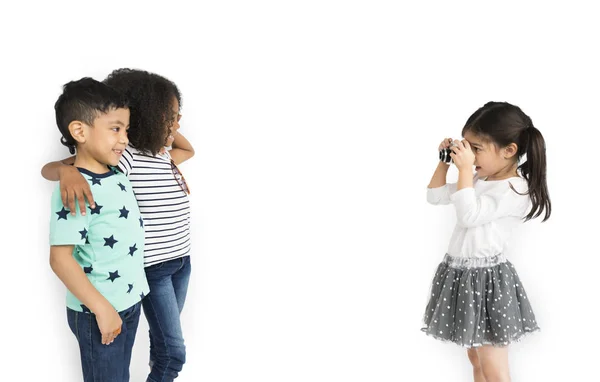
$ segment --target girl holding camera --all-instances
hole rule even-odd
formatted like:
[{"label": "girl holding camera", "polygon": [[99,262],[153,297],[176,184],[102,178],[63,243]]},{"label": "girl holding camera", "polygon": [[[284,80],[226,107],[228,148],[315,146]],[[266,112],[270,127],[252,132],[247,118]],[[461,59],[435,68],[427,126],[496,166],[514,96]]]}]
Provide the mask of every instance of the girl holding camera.
[{"label": "girl holding camera", "polygon": [[[551,216],[551,205],[546,182],[546,158],[544,138],[532,121],[519,107],[503,102],[489,102],[470,116],[462,131],[463,141],[446,139],[440,145],[439,150],[449,149],[449,156],[459,171],[458,182],[450,184],[445,183],[449,165],[443,159],[437,166],[427,190],[427,201],[433,205],[454,204],[457,221],[446,255],[438,267],[432,282],[431,292],[424,316],[423,332],[443,341],[450,341],[467,348],[468,357],[472,364],[475,382],[510,380],[508,362],[508,345],[539,329],[524,288],[514,267],[504,256],[504,250],[510,238],[511,231],[520,224],[543,214],[543,222]],[[518,164],[525,154],[527,161]]]}]

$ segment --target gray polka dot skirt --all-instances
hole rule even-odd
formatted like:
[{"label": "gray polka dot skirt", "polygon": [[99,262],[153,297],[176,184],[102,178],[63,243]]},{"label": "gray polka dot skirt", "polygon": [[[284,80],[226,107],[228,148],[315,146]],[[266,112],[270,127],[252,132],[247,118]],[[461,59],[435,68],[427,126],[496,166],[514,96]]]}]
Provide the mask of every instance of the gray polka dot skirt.
[{"label": "gray polka dot skirt", "polygon": [[444,341],[449,341],[468,348],[485,345],[504,346],[520,339],[526,334],[539,330],[536,320],[525,291],[513,265],[501,255],[485,258],[465,258],[446,255],[438,267],[433,280],[429,300],[424,316],[424,325],[421,330],[432,337]]}]

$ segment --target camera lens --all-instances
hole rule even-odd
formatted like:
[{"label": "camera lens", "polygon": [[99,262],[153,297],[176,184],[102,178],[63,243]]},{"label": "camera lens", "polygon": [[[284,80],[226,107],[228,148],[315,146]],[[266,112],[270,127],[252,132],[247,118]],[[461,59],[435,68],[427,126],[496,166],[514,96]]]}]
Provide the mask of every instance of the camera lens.
[{"label": "camera lens", "polygon": [[441,162],[448,163],[452,163],[452,159],[450,155],[450,154],[452,151],[448,148],[446,149],[444,149],[440,150],[439,155],[439,159]]}]

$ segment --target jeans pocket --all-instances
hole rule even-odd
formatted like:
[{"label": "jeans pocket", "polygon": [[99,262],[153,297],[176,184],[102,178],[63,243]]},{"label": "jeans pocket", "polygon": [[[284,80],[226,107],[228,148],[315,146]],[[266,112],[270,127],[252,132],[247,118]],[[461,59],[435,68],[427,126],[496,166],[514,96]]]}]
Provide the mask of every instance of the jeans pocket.
[{"label": "jeans pocket", "polygon": [[164,261],[160,263],[146,268],[146,271],[155,271],[160,269],[164,266],[167,261]]},{"label": "jeans pocket", "polygon": [[137,303],[131,307],[119,313],[123,322],[124,323],[130,319],[130,318],[136,314],[140,307],[141,302]]}]

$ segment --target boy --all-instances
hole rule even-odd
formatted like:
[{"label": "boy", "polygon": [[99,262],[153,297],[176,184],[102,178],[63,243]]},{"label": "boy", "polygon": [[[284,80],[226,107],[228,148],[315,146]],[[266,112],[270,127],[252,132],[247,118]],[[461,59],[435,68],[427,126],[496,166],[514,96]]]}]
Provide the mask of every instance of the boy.
[{"label": "boy", "polygon": [[53,194],[50,230],[50,262],[52,269],[67,288],[67,317],[69,325],[79,343],[84,381],[129,381],[129,363],[140,314],[140,302],[149,291],[143,265],[144,237],[143,221],[131,186],[127,178],[115,168],[128,142],[129,108],[118,92],[104,84],[87,77],[67,84],[55,105],[57,125],[62,135],[61,141],[72,153],[77,152],[73,165],[81,172],[94,192],[95,202],[81,212],[78,202],[74,212],[64,208],[58,184]]}]

